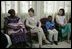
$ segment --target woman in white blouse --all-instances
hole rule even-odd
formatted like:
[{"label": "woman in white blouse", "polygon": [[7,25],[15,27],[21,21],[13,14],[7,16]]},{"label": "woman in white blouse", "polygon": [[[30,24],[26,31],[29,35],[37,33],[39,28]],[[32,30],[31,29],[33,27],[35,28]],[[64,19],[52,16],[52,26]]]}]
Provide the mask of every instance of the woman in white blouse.
[{"label": "woman in white blouse", "polygon": [[68,36],[68,40],[70,35],[71,29],[71,23],[67,23],[69,22],[66,20],[65,12],[64,9],[60,9],[58,15],[56,17],[56,21],[59,26],[60,26],[59,29],[60,31],[61,29],[62,37],[64,37]]},{"label": "woman in white blouse", "polygon": [[35,15],[34,17],[34,9],[32,8],[31,7],[28,11],[30,17],[28,17],[26,21],[26,25],[31,28],[32,29],[30,29],[32,33],[36,32],[38,34],[39,46],[40,47],[42,47],[42,40],[46,41],[45,42],[45,43],[49,43],[45,36],[45,35],[41,27],[41,23],[40,22],[36,17]]}]

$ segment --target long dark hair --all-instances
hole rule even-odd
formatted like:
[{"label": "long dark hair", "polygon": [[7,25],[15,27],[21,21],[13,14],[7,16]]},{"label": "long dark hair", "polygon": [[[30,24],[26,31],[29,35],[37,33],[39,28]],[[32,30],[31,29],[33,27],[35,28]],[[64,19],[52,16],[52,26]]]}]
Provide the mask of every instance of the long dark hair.
[{"label": "long dark hair", "polygon": [[63,9],[61,9],[58,11],[62,10],[62,12],[63,12],[61,16],[64,16],[65,14],[65,10]]}]

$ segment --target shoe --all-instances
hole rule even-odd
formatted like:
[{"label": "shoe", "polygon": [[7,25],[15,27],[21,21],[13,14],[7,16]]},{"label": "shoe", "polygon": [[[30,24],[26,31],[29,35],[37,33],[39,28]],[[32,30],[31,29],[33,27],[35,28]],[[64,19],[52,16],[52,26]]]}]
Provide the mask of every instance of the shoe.
[{"label": "shoe", "polygon": [[52,45],[53,45],[53,42],[49,43]]},{"label": "shoe", "polygon": [[58,45],[58,42],[56,41],[54,41],[55,45]]}]

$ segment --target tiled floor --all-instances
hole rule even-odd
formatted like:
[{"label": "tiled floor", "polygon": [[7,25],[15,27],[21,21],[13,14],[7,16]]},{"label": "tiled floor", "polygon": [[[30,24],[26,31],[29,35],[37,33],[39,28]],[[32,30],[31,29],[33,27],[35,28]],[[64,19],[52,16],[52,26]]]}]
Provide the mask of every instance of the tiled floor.
[{"label": "tiled floor", "polygon": [[[68,43],[65,41],[61,42],[59,42],[58,45],[53,44],[53,45],[46,44],[41,47],[43,48],[71,48],[71,40],[70,43]],[[32,48],[39,48],[39,44],[35,42],[35,44],[34,42]],[[24,48],[26,47],[19,45],[21,46],[16,47],[19,48]],[[12,47],[10,48],[15,48],[13,47]],[[26,48],[28,48],[27,46]]]},{"label": "tiled floor", "polygon": [[[54,45],[49,45],[47,44],[42,46],[42,48],[71,48],[71,43],[72,42],[68,43],[65,41],[61,42],[59,42],[58,45],[52,44]],[[38,48],[39,46],[38,45],[40,44],[35,43],[37,44],[33,44],[33,48]]]}]

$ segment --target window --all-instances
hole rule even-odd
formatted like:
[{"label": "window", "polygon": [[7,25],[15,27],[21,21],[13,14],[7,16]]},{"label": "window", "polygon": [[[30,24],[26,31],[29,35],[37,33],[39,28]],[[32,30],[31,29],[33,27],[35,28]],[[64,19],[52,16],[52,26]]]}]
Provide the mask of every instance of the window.
[{"label": "window", "polygon": [[58,12],[58,11],[60,8],[64,8],[65,9],[65,13],[69,11],[70,9],[71,11],[70,7],[71,9],[71,1],[44,1],[44,13],[50,14]]},{"label": "window", "polygon": [[44,1],[44,13],[48,14],[46,13],[51,14],[52,14],[54,9],[54,2],[52,1]]},{"label": "window", "polygon": [[71,1],[65,1],[65,12],[70,11],[71,11]]},{"label": "window", "polygon": [[18,12],[18,2],[16,1],[12,1],[12,6],[11,6],[13,10],[14,8],[17,14]]},{"label": "window", "polygon": [[29,8],[32,7],[32,1],[20,1],[20,13],[27,13]]},{"label": "window", "polygon": [[32,6],[32,1],[30,1],[30,5],[29,3],[30,9]]},{"label": "window", "polygon": [[5,13],[5,1],[1,1],[1,13]]},{"label": "window", "polygon": [[10,8],[11,10],[11,1],[6,1],[6,14]]},{"label": "window", "polygon": [[[33,7],[32,6],[32,1],[1,1],[1,10],[2,8],[1,12],[4,13],[8,13],[8,10],[11,9],[15,9],[16,13],[19,13],[17,12],[22,13],[27,13],[29,8]],[[18,10],[19,10],[19,11],[18,12]]]},{"label": "window", "polygon": [[20,1],[20,13],[27,13],[28,7],[28,2],[26,1]]}]

